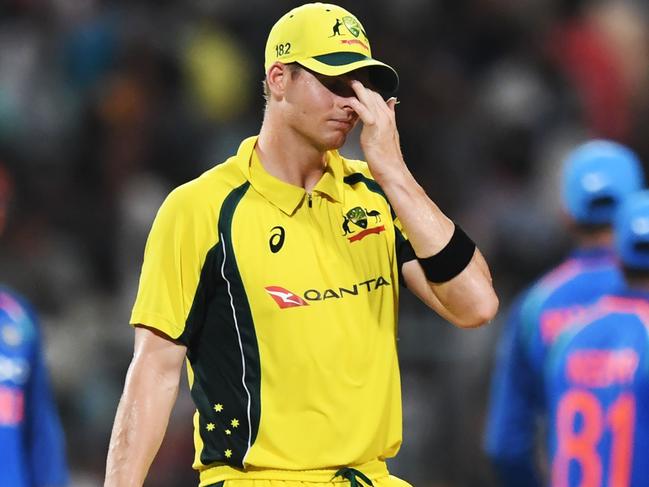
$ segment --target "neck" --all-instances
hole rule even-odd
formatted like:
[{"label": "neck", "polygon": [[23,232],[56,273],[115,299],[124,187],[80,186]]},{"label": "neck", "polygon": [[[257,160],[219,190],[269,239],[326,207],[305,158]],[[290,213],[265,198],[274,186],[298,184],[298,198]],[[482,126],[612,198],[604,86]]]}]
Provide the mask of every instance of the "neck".
[{"label": "neck", "polygon": [[317,184],[326,169],[325,151],[316,147],[305,137],[286,124],[281,120],[277,120],[277,116],[268,106],[257,142],[256,149],[263,167],[271,175],[283,181],[310,191]]},{"label": "neck", "polygon": [[582,233],[577,236],[578,241],[578,245],[583,248],[611,247],[613,243],[613,236],[612,231],[608,230],[597,231],[599,232],[587,233]]},{"label": "neck", "polygon": [[645,292],[649,292],[649,278],[647,275],[641,276],[631,276],[627,273],[625,273],[625,277],[627,284],[631,290],[636,291]]}]

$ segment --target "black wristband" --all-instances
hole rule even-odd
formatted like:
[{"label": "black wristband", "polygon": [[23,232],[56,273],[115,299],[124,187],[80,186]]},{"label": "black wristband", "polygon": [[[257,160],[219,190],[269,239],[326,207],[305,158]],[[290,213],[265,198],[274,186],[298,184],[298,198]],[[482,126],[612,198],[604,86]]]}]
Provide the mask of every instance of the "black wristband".
[{"label": "black wristband", "polygon": [[430,257],[417,259],[422,267],[427,279],[434,283],[443,283],[449,281],[463,271],[472,259],[476,245],[456,223],[455,230],[450,240],[444,248],[436,254]]}]

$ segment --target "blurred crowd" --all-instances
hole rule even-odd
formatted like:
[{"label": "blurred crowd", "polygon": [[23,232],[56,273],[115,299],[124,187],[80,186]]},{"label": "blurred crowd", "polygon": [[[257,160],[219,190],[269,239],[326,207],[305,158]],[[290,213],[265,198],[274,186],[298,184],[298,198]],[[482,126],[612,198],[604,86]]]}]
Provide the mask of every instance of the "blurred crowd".
[{"label": "blurred crowd", "polygon": [[[168,191],[228,157],[242,138],[257,133],[263,112],[263,46],[272,23],[300,1],[226,0],[0,0],[0,164],[11,176],[14,198],[8,229],[0,245],[0,280],[32,299],[43,321],[48,361],[66,431],[73,486],[100,486],[112,421],[132,350],[132,329],[127,325],[138,279],[145,239],[155,212]],[[405,160],[431,197],[475,239],[491,265],[503,315],[513,294],[561,257],[569,245],[561,224],[557,170],[566,151],[589,136],[605,137],[630,145],[646,164],[649,160],[649,9],[645,1],[511,0],[346,0],[337,2],[361,18],[376,54],[398,70],[401,80],[397,116]],[[427,314],[406,291],[401,304],[400,343],[404,397],[404,446],[391,469],[418,487],[465,487],[494,485],[480,447],[490,372],[500,320],[480,330],[461,331]],[[150,485],[169,487],[192,485],[191,402],[185,393],[179,399],[166,440],[152,471]],[[356,136],[341,151],[348,156],[362,158]]]}]

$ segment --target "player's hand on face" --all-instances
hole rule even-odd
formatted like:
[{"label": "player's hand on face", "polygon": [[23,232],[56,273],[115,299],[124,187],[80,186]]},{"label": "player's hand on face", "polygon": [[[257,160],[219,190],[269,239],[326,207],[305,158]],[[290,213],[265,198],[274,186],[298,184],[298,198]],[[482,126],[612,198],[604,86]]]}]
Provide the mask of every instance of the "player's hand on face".
[{"label": "player's hand on face", "polygon": [[371,171],[375,178],[381,173],[400,168],[403,163],[395,115],[395,107],[398,101],[393,97],[386,101],[376,92],[367,88],[358,80],[351,80],[351,86],[356,96],[350,99],[350,104],[363,123],[360,140],[364,153]]}]

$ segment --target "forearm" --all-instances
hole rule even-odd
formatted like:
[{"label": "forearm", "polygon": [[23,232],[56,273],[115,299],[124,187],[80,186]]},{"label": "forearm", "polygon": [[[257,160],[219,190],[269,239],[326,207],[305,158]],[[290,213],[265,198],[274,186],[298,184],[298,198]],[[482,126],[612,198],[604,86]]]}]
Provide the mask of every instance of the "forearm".
[{"label": "forearm", "polygon": [[[437,255],[451,241],[455,228],[454,224],[427,195],[408,170],[401,152],[395,116],[396,99],[392,98],[385,103],[378,93],[368,90],[359,81],[352,81],[351,86],[358,98],[350,98],[349,103],[364,123],[360,139],[371,173],[386,195],[411,243],[417,257],[423,259]],[[402,270],[407,286],[427,304],[445,317],[449,317],[456,325],[464,327],[478,326],[493,318],[497,310],[498,300],[494,292],[488,268],[479,251],[474,251],[472,257],[467,254],[473,247],[470,243],[464,259],[457,265],[450,259],[450,272],[442,272],[444,283],[433,282],[424,274],[421,265],[409,266],[408,273],[403,265]],[[453,273],[458,266],[458,273]],[[452,276],[446,280],[447,274]]]},{"label": "forearm", "polygon": [[[408,275],[416,275],[419,282],[426,282],[425,287],[417,292],[413,289],[424,301],[450,321],[461,327],[472,327],[481,325],[492,318],[497,310],[498,302],[493,289],[491,276],[487,265],[480,251],[476,249],[468,265],[456,276],[444,283],[434,283],[427,279],[421,267]],[[418,258],[424,259],[437,254],[449,243],[455,229],[454,224],[426,194],[402,162],[402,169],[382,178],[379,182],[387,196]],[[410,288],[413,279],[408,283]]]},{"label": "forearm", "polygon": [[129,369],[123,394],[119,404],[112,432],[107,461],[105,487],[130,487],[142,485],[151,464],[162,442],[172,408],[177,396],[179,380],[179,374],[162,373],[152,367],[143,366],[135,357]]},{"label": "forearm", "polygon": [[429,257],[436,254],[443,249],[450,239],[454,230],[454,224],[427,195],[423,189],[416,181],[403,162],[389,165],[398,168],[380,175],[375,175],[400,221],[418,258]]}]

